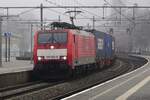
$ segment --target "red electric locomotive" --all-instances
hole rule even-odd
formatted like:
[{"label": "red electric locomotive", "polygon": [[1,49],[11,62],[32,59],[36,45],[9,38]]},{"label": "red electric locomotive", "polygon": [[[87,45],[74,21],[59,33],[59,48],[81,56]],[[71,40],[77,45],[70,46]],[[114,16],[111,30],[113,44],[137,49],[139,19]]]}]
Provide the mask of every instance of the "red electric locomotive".
[{"label": "red electric locomotive", "polygon": [[82,65],[93,64],[95,63],[96,52],[95,42],[95,38],[93,34],[92,33],[80,30],[70,29],[59,29],[55,30],[45,30],[36,32],[34,36],[34,72],[39,73],[40,76],[55,72],[54,71],[64,72],[69,70],[69,72],[71,72],[77,67]]}]

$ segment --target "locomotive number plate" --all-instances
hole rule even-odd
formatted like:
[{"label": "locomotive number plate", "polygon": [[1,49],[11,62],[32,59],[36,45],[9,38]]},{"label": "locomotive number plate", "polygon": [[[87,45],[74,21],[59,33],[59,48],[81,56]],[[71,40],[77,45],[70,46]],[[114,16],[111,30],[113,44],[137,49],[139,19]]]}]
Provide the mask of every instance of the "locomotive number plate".
[{"label": "locomotive number plate", "polygon": [[44,58],[49,59],[59,59],[59,56],[47,56]]}]

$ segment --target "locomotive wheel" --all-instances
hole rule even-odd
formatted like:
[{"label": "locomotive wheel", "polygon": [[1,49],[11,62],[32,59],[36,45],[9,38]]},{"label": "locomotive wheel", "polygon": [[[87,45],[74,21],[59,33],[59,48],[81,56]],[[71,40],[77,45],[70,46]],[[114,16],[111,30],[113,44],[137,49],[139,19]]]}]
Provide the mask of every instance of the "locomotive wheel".
[{"label": "locomotive wheel", "polygon": [[87,72],[87,68],[85,64],[83,67],[83,73],[86,74]]},{"label": "locomotive wheel", "polygon": [[66,76],[67,79],[70,79],[75,77],[75,70],[71,68],[68,68],[68,70]]},{"label": "locomotive wheel", "polygon": [[99,64],[97,63],[94,64],[95,68],[95,69],[99,69]]},{"label": "locomotive wheel", "polygon": [[40,79],[41,67],[43,65],[40,64],[38,64],[34,66],[32,75],[33,79],[33,80],[37,80]]},{"label": "locomotive wheel", "polygon": [[76,77],[79,73],[79,68],[77,67],[75,67],[75,71],[74,69],[75,73]]},{"label": "locomotive wheel", "polygon": [[100,67],[100,69],[103,69],[105,65],[105,64],[103,60],[101,60]]}]

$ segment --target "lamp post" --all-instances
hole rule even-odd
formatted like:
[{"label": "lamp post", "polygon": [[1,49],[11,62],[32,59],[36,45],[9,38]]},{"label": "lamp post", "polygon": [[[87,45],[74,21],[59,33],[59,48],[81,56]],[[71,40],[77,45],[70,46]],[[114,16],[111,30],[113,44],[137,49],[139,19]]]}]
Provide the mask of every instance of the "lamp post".
[{"label": "lamp post", "polygon": [[31,24],[31,56],[30,61],[31,59],[31,63],[32,65],[33,56],[32,46],[33,48],[32,44],[33,45],[32,41],[33,35],[32,37],[33,28],[33,24]]},{"label": "lamp post", "polygon": [[0,15],[0,67],[2,67],[2,17]]}]

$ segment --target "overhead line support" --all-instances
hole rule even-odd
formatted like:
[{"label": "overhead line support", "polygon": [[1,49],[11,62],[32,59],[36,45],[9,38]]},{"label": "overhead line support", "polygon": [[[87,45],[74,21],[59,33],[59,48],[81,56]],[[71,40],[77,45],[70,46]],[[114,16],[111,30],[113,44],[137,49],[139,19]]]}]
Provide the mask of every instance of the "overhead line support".
[{"label": "overhead line support", "polygon": [[[150,8],[150,6],[43,6],[42,8]],[[11,6],[9,7],[0,7],[0,9],[11,9],[9,8],[14,9],[19,9],[23,8],[21,9],[35,8],[40,8],[42,7],[40,6],[34,6],[36,7],[32,6],[27,6],[29,7],[25,6],[27,7],[23,6],[25,7],[21,6],[15,7]]]}]

